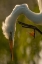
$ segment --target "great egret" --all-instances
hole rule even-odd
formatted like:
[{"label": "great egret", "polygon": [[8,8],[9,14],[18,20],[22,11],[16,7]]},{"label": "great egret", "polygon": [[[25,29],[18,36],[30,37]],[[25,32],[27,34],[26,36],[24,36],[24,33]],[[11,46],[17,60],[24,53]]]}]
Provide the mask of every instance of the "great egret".
[{"label": "great egret", "polygon": [[17,17],[21,14],[23,14],[29,19],[33,22],[35,22],[37,24],[42,23],[42,4],[40,6],[40,2],[41,4],[42,2],[42,0],[38,0],[39,5],[40,13],[35,13],[30,10],[27,4],[16,5],[10,15],[6,17],[5,22],[2,22],[2,27],[3,33],[7,39],[9,39],[10,44],[10,48],[12,56],[13,58],[13,52],[12,51],[14,44],[14,36],[16,28],[16,21]]}]

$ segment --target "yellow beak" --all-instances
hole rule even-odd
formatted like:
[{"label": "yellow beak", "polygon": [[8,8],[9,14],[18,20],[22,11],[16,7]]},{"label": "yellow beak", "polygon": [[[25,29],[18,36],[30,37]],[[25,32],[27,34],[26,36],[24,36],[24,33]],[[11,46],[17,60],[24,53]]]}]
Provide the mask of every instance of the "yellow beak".
[{"label": "yellow beak", "polygon": [[9,41],[10,51],[11,55],[11,59],[13,62],[13,41]]}]

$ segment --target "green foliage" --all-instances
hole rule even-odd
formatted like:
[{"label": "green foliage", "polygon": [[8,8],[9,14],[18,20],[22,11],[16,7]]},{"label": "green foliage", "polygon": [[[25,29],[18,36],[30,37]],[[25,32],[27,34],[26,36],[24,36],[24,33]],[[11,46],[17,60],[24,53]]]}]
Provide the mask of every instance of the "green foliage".
[{"label": "green foliage", "polygon": [[[15,64],[13,63],[17,64],[21,64],[20,63],[22,64],[23,62],[23,61],[27,62],[24,64],[28,63],[29,64],[30,61],[32,60],[33,61],[34,56],[39,53],[40,49],[41,49],[40,44],[40,40],[42,43],[42,35],[36,31],[35,39],[34,37],[30,35],[30,31],[31,32],[34,30],[27,28],[27,29],[22,27],[22,26],[18,24],[18,20],[19,21],[29,24],[37,26],[42,32],[42,26],[41,25],[37,25],[32,22],[28,19],[22,14],[18,17],[16,25],[16,30],[14,40],[15,38],[14,45],[14,61],[12,63],[11,61],[7,63],[10,64]],[[2,24],[0,22],[0,56],[2,53],[2,56],[5,52],[5,49],[7,51],[7,55],[10,55],[9,45],[8,41],[4,36],[2,32],[2,28],[1,30]],[[38,7],[35,7],[33,11],[35,12],[39,12],[38,9]],[[22,63],[21,63],[21,62],[22,62]]]}]

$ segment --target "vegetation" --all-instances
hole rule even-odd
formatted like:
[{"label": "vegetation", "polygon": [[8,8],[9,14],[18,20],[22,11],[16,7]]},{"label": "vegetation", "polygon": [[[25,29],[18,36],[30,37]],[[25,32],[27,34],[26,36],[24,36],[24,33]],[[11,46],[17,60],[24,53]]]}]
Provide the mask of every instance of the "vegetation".
[{"label": "vegetation", "polygon": [[[25,28],[23,28],[20,24],[19,26],[18,20],[25,23],[36,26],[37,27],[42,31],[42,26],[41,25],[37,25],[28,19],[22,14],[18,17],[16,25],[16,30],[14,40],[14,50],[13,48],[14,54],[14,61],[12,62],[10,58],[10,54],[9,43],[8,41],[4,36],[2,32],[1,26],[2,28],[2,24],[0,21],[0,64],[4,64],[2,63],[7,64],[10,64],[8,63],[13,64],[30,64],[31,60],[33,62],[35,62],[34,57],[35,55],[39,55],[39,53],[41,49],[42,46],[40,45],[42,41],[42,35],[38,32],[36,31],[35,39],[34,37],[29,34],[34,31],[33,29]],[[38,7],[35,7],[33,11],[35,12],[39,12]],[[2,62],[1,63],[1,61],[2,61]],[[5,63],[5,62],[6,62],[7,63]]]}]

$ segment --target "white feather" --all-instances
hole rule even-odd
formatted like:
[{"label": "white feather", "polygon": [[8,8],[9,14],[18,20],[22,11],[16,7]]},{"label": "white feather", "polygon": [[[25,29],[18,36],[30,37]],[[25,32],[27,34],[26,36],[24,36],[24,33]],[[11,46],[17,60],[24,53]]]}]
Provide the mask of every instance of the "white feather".
[{"label": "white feather", "polygon": [[9,39],[9,35],[11,31],[12,33],[12,37],[14,40],[14,34],[16,26],[14,25],[16,25],[16,21],[17,17],[21,14],[23,14],[29,19],[34,22],[38,24],[38,23],[42,23],[42,13],[35,13],[33,12],[29,9],[27,4],[23,4],[21,5],[16,5],[13,10],[11,14],[10,15],[6,17],[5,22],[2,23],[2,27],[3,33],[7,39]]}]

